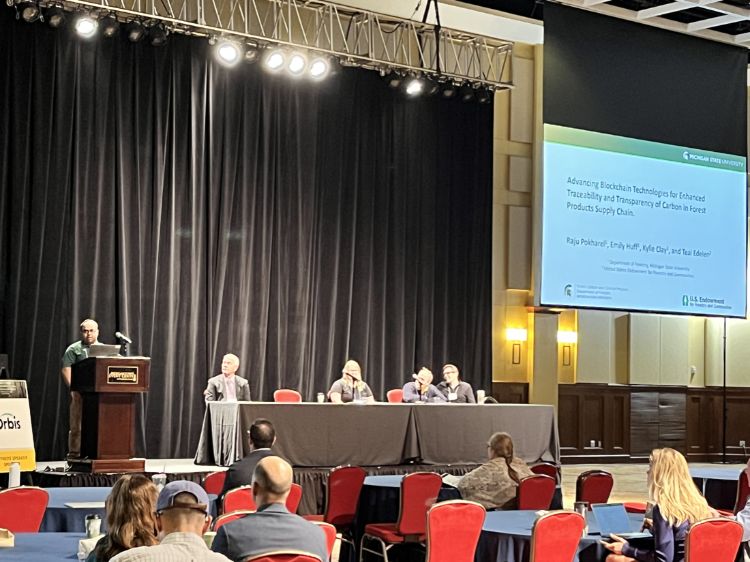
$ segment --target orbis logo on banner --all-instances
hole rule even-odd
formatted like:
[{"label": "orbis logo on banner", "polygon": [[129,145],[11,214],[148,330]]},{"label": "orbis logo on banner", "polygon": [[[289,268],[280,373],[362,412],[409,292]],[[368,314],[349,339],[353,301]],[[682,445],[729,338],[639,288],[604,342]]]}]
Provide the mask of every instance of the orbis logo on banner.
[{"label": "orbis logo on banner", "polygon": [[8,413],[2,413],[0,416],[0,431],[13,430],[21,430],[22,426],[21,421],[16,418],[14,414]]}]

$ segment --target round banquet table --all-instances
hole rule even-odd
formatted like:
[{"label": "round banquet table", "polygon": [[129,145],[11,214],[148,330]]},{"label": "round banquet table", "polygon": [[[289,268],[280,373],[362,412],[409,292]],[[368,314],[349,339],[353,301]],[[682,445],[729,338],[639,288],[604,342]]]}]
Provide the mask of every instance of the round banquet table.
[{"label": "round banquet table", "polygon": [[14,548],[0,548],[0,559],[4,562],[59,562],[77,560],[78,542],[85,537],[83,533],[69,533],[48,532],[44,533],[16,533]]}]

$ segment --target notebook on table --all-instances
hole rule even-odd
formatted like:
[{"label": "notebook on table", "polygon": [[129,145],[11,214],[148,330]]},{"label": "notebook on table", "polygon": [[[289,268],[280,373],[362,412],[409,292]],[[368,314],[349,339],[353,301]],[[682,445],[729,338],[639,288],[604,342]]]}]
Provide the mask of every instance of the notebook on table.
[{"label": "notebook on table", "polygon": [[619,503],[613,503],[611,504],[592,504],[591,509],[596,519],[602,537],[609,537],[612,533],[628,540],[634,539],[649,538],[653,536],[648,532],[632,532],[630,529],[630,520],[623,504]]}]

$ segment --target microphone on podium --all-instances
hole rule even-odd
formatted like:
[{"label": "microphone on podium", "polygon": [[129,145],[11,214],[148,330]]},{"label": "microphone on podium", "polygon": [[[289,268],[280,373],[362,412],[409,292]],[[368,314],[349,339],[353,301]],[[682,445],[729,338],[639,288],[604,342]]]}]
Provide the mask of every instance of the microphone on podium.
[{"label": "microphone on podium", "polygon": [[116,331],[114,335],[117,339],[126,344],[132,344],[133,342],[130,338],[123,334],[119,331]]}]

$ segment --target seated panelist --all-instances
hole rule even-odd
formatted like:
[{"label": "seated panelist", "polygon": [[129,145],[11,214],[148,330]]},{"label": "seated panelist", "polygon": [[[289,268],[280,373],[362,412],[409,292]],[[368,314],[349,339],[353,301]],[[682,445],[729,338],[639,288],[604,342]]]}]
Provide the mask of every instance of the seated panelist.
[{"label": "seated panelist", "polygon": [[211,377],[208,381],[208,385],[204,393],[206,401],[223,401],[227,402],[250,401],[250,390],[248,381],[236,374],[240,364],[239,358],[233,354],[228,354],[223,357],[221,365],[221,374]]},{"label": "seated panelist", "polygon": [[353,360],[348,360],[345,364],[342,370],[342,377],[334,382],[328,393],[329,400],[334,403],[374,403],[375,401],[373,394],[370,388],[362,379],[361,369],[358,363]]},{"label": "seated panelist", "polygon": [[449,403],[475,403],[474,393],[470,384],[461,380],[458,368],[452,364],[446,364],[442,369],[444,381],[440,383],[436,386],[443,394]]},{"label": "seated panelist", "polygon": [[403,388],[403,402],[408,403],[442,403],[446,402],[446,398],[440,390],[432,384],[433,376],[430,370],[423,366],[418,373],[413,375],[414,381],[407,383]]}]

